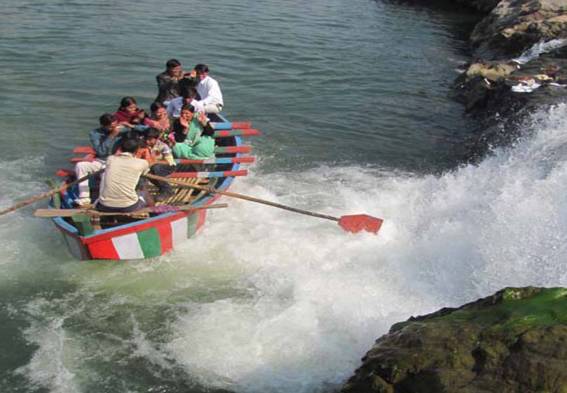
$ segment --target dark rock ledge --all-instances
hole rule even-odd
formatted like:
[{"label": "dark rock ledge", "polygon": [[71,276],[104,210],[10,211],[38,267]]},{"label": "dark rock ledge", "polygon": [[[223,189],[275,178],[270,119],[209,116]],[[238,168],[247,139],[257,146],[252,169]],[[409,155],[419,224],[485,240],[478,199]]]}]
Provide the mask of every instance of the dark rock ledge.
[{"label": "dark rock ledge", "polygon": [[362,360],[363,364],[342,388],[341,393],[439,393],[448,392],[481,393],[493,392],[504,393],[567,393],[567,288],[528,288],[506,288],[493,295],[455,309],[446,308],[429,315],[412,318],[405,322],[394,325],[387,334],[378,339],[373,347]]},{"label": "dark rock ledge", "polygon": [[502,114],[516,114],[523,109],[532,109],[539,106],[564,101],[567,94],[567,0],[503,0],[499,2],[492,0],[462,0],[458,2],[488,13],[486,17],[479,22],[471,33],[470,40],[473,57],[465,72],[458,79],[455,86],[455,98],[464,104],[468,112],[487,114],[496,113]]}]

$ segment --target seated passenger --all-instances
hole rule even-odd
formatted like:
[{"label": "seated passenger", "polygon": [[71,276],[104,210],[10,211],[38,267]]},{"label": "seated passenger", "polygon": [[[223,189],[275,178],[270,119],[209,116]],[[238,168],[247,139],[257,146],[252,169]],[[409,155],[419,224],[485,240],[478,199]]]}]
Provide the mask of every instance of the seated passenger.
[{"label": "seated passenger", "polygon": [[180,118],[175,121],[173,128],[173,134],[176,142],[173,148],[173,155],[178,158],[203,159],[214,157],[214,140],[213,138],[214,130],[210,123],[209,119],[202,113],[195,113],[194,109],[191,105],[187,105],[182,109]]},{"label": "seated passenger", "polygon": [[204,106],[197,101],[197,90],[191,86],[187,88],[183,88],[181,97],[174,98],[167,103],[167,112],[169,116],[175,118],[179,118],[182,107],[189,104],[193,106],[197,112],[204,112]]},{"label": "seated passenger", "polygon": [[202,105],[206,113],[220,113],[223,108],[223,97],[218,82],[208,75],[209,70],[207,65],[203,64],[198,64],[194,68],[198,82],[196,89],[200,97],[199,104]]},{"label": "seated passenger", "polygon": [[[160,176],[166,177],[175,171],[176,167],[176,164],[173,158],[172,152],[170,147],[159,139],[160,135],[159,130],[153,128],[147,129],[145,140],[145,147],[138,152],[143,151],[138,157],[146,160],[151,164],[150,173]],[[158,201],[163,201],[173,194],[172,186],[168,183],[159,181],[149,180],[158,187],[159,193],[155,200]]]},{"label": "seated passenger", "polygon": [[146,117],[144,120],[144,125],[148,126],[148,127],[157,129],[161,133],[168,133],[171,127],[171,123],[165,106],[159,102],[153,102],[150,108],[151,112],[151,117]]},{"label": "seated passenger", "polygon": [[156,77],[158,88],[158,95],[155,100],[156,101],[162,103],[180,96],[182,87],[193,87],[199,82],[195,78],[195,73],[184,73],[180,62],[176,59],[171,59],[166,62],[166,70],[158,75]]},{"label": "seated passenger", "polygon": [[[87,175],[98,171],[104,168],[107,159],[110,155],[115,153],[119,146],[122,138],[126,130],[122,130],[114,115],[106,113],[99,117],[100,127],[90,132],[89,136],[91,145],[95,151],[95,160],[90,162],[86,161],[77,163],[75,167],[75,171],[77,178],[81,178]],[[78,184],[79,195],[75,203],[80,206],[86,206],[91,204],[89,184],[89,179]]]},{"label": "seated passenger", "polygon": [[143,124],[143,121],[146,116],[146,114],[143,110],[138,107],[137,102],[134,97],[124,97],[121,101],[117,112],[114,114],[118,122],[123,125],[132,128],[139,124]]},{"label": "seated passenger", "polygon": [[134,157],[139,148],[139,141],[136,139],[124,138],[121,144],[121,153],[108,157],[105,171],[102,177],[99,199],[96,205],[97,210],[105,212],[131,212],[143,208],[146,204],[143,198],[138,195],[136,188],[142,175],[148,173],[149,169],[149,165],[147,161]]}]

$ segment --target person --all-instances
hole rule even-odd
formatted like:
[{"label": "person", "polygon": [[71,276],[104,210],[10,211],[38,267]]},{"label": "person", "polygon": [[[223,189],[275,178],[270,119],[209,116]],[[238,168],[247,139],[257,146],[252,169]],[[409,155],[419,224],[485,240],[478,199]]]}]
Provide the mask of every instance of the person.
[{"label": "person", "polygon": [[198,81],[194,72],[190,73],[184,73],[180,62],[176,59],[171,59],[166,62],[166,70],[156,76],[158,88],[158,94],[155,101],[163,103],[181,95],[181,88],[184,86],[190,87],[196,85]]},{"label": "person", "polygon": [[186,105],[190,104],[194,107],[196,111],[200,112],[204,112],[204,106],[197,101],[197,90],[193,87],[183,87],[181,96],[168,101],[167,106],[167,112],[169,116],[175,118],[179,118],[181,112],[181,108]]},{"label": "person", "polygon": [[[161,134],[160,131],[154,128],[150,128],[146,131],[145,140],[145,147],[139,150],[136,157],[144,159],[151,165],[150,173],[164,177],[169,175],[175,171],[176,167],[176,163],[173,157],[171,149],[168,145],[159,139]],[[162,201],[174,194],[171,186],[169,183],[159,181],[149,180],[158,187],[159,194],[155,199],[155,201]]]},{"label": "person", "polygon": [[116,155],[108,157],[105,170],[102,177],[99,198],[95,206],[97,210],[104,212],[133,212],[146,206],[145,200],[137,194],[136,188],[140,180],[141,176],[149,172],[149,163],[145,160],[134,157],[140,146],[139,140],[134,138],[124,138],[120,146],[121,152]]},{"label": "person", "polygon": [[216,80],[209,76],[209,69],[207,65],[203,64],[197,64],[194,69],[198,82],[196,89],[200,97],[199,104],[203,106],[206,113],[220,113],[222,110],[224,105],[222,93],[219,85]]},{"label": "person", "polygon": [[182,109],[180,117],[175,122],[173,128],[173,133],[176,144],[173,147],[173,155],[178,158],[202,159],[214,157],[214,138],[213,140],[214,129],[209,120],[204,113],[196,113],[194,108],[190,105],[186,105]]},{"label": "person", "polygon": [[151,112],[151,116],[144,119],[144,124],[150,128],[154,128],[163,133],[168,133],[171,127],[171,124],[165,105],[159,102],[153,102],[150,108]]},{"label": "person", "polygon": [[133,97],[123,97],[120,102],[120,106],[114,115],[119,123],[123,125],[128,127],[133,128],[137,125],[142,124],[147,114],[142,109],[138,107],[136,99]]},{"label": "person", "polygon": [[[100,127],[91,131],[89,137],[92,146],[95,152],[95,160],[90,162],[86,161],[77,163],[75,167],[75,171],[77,178],[81,178],[85,176],[98,171],[104,168],[107,158],[117,150],[124,134],[124,132],[113,114],[106,113],[100,116],[99,121]],[[79,195],[74,204],[82,207],[90,205],[91,201],[90,195],[89,180],[86,180],[78,184]]]}]

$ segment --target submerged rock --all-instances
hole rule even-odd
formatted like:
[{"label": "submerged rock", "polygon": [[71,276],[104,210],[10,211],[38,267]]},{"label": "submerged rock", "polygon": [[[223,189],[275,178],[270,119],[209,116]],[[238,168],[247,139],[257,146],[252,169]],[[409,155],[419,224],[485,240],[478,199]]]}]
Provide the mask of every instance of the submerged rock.
[{"label": "submerged rock", "polygon": [[505,288],[494,295],[457,308],[446,308],[429,315],[412,318],[405,322],[392,326],[389,333],[378,339],[373,347],[362,360],[363,364],[342,388],[341,393],[375,392],[386,393],[432,393],[455,392],[478,393],[494,392],[505,393],[567,393],[567,288],[537,288]]}]

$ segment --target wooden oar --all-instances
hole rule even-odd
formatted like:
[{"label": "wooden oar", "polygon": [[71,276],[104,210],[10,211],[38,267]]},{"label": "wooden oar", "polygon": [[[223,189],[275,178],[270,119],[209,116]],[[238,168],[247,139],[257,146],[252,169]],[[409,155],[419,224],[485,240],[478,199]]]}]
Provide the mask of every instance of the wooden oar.
[{"label": "wooden oar", "polygon": [[73,186],[83,181],[87,180],[91,177],[104,171],[104,169],[100,170],[87,175],[72,182],[65,184],[58,188],[35,196],[0,211],[0,216],[16,210],[30,205],[38,201],[48,198]]},{"label": "wooden oar", "polygon": [[363,230],[374,233],[378,232],[382,224],[383,220],[379,218],[374,217],[364,214],[352,215],[348,215],[337,217],[296,208],[281,204],[246,195],[232,192],[218,190],[210,187],[194,184],[189,184],[184,182],[149,174],[144,176],[150,179],[162,181],[182,187],[187,187],[221,195],[258,203],[306,215],[334,221],[338,223],[345,231],[356,233]]},{"label": "wooden oar", "polygon": [[224,208],[228,207],[228,204],[225,203],[199,207],[196,207],[191,205],[175,206],[164,205],[160,206],[143,208],[132,212],[103,212],[92,209],[58,209],[52,208],[42,209],[38,209],[34,212],[34,216],[42,218],[65,217],[71,217],[80,214],[85,214],[91,216],[133,216],[150,213],[162,213],[182,211],[188,211],[210,209]]}]

